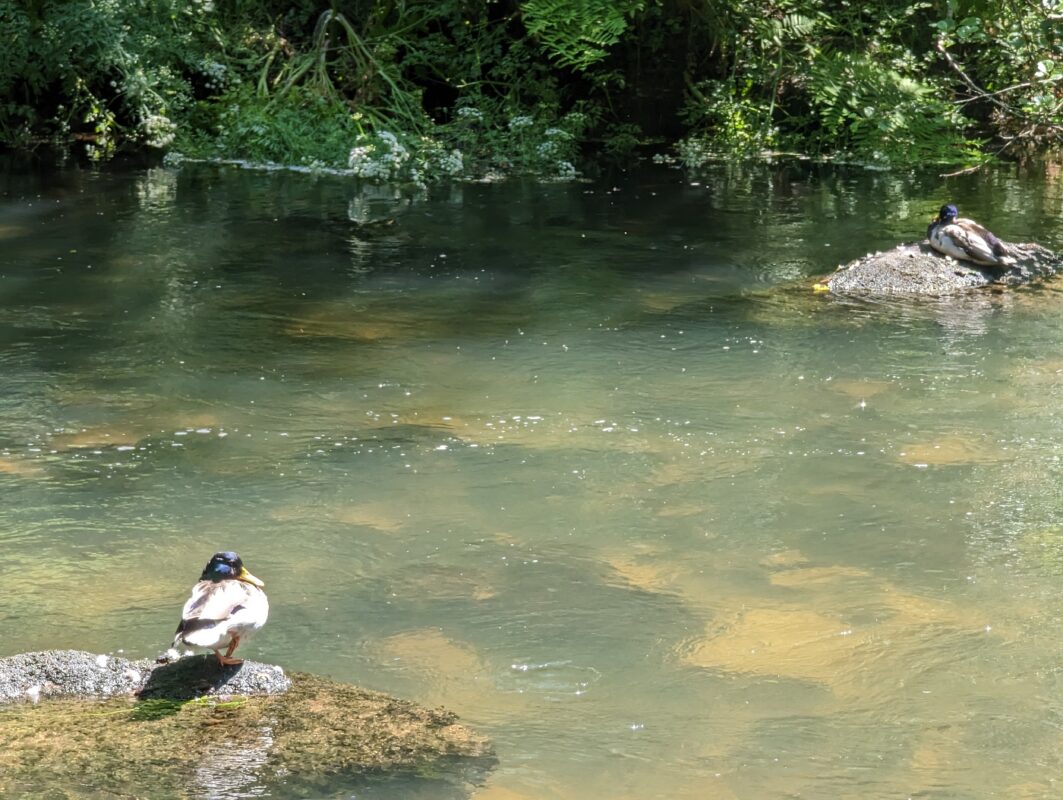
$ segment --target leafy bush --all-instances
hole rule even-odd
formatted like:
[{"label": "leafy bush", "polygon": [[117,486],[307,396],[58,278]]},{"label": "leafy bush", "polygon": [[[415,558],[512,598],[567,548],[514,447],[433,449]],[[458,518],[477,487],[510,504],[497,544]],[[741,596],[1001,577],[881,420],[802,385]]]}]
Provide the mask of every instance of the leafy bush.
[{"label": "leafy bush", "polygon": [[949,73],[966,114],[975,118],[988,119],[1007,147],[1022,150],[1063,147],[1063,5],[1057,0],[1044,0],[1044,2],[998,6],[994,3],[970,3],[961,17],[959,3],[949,3],[946,18],[933,23],[938,35],[935,48],[950,69]]},{"label": "leafy bush", "polygon": [[751,96],[749,84],[740,88],[727,81],[707,80],[692,88],[692,97],[685,112],[686,121],[699,133],[682,140],[678,146],[681,158],[687,166],[695,166],[713,157],[748,156],[770,149],[776,145],[777,131],[773,120],[771,107]]},{"label": "leafy bush", "polygon": [[727,25],[728,78],[705,80],[691,87],[684,117],[695,133],[680,144],[680,156],[690,164],[721,155],[745,155],[779,148],[811,154],[840,156],[870,163],[952,162],[979,163],[981,142],[968,135],[975,123],[958,110],[948,81],[933,70],[936,60],[929,36],[913,36],[911,32],[929,30],[924,17],[931,6],[919,0],[843,6],[827,16],[821,0],[768,0],[734,5]]},{"label": "leafy bush", "polygon": [[262,98],[249,84],[240,84],[219,97],[200,103],[198,117],[189,116],[190,123],[198,119],[199,125],[189,124],[178,134],[177,149],[187,156],[238,158],[251,161],[310,166],[336,166],[345,164],[351,144],[362,130],[346,103],[297,88],[275,98]]},{"label": "leafy bush", "polygon": [[558,119],[545,111],[538,114],[514,113],[504,116],[496,112],[485,112],[474,106],[462,106],[457,109],[454,121],[439,128],[441,137],[462,153],[466,161],[466,174],[478,176],[516,174],[560,178],[575,178],[578,144],[589,118],[581,112],[572,112]]},{"label": "leafy bush", "polygon": [[820,56],[813,64],[808,85],[812,108],[820,123],[814,137],[818,149],[852,154],[863,161],[886,164],[916,161],[925,163],[956,162],[959,156],[977,161],[977,143],[966,139],[963,133],[965,123],[952,104],[941,99],[935,87],[883,66],[865,54],[849,53],[828,53]]},{"label": "leafy bush", "polygon": [[1008,4],[995,0],[873,0],[869,3],[828,4],[826,0],[715,0],[711,3],[652,0],[403,0],[0,0],[0,29],[8,35],[0,52],[0,143],[28,145],[45,139],[85,140],[93,156],[107,156],[121,141],[179,150],[189,155],[234,157],[305,165],[349,167],[368,177],[421,181],[454,175],[459,151],[462,175],[529,174],[571,178],[582,144],[597,142],[611,157],[632,157],[647,139],[681,140],[680,153],[687,162],[783,149],[883,163],[945,160],[978,163],[980,145],[995,136],[994,148],[1036,149],[1063,144],[1063,26],[1059,26],[1060,0]]},{"label": "leafy bush", "polygon": [[97,155],[112,152],[119,137],[162,148],[172,143],[177,121],[191,102],[193,88],[188,76],[197,72],[204,62],[196,57],[197,47],[192,43],[204,33],[195,1],[159,0],[131,3],[114,0],[39,0],[32,2],[0,1],[0,29],[12,32],[0,53],[0,137],[5,141],[26,141],[40,137],[77,135],[91,141]]}]

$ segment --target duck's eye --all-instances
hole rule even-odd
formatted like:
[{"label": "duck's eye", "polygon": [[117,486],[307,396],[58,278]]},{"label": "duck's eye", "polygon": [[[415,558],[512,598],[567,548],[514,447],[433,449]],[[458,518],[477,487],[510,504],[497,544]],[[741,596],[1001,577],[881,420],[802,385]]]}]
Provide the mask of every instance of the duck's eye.
[{"label": "duck's eye", "polygon": [[234,574],[232,567],[226,564],[216,564],[212,570],[213,574],[220,578],[228,577]]}]

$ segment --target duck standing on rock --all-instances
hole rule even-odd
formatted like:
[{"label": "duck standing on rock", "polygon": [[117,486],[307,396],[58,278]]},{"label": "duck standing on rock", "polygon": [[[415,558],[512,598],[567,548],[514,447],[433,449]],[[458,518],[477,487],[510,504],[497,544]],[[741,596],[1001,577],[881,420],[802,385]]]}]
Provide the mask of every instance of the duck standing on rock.
[{"label": "duck standing on rock", "polygon": [[[177,628],[173,644],[175,648],[185,645],[213,650],[220,664],[224,666],[240,664],[243,660],[231,657],[238,645],[265,624],[269,609],[263,582],[250,573],[243,565],[241,558],[233,551],[218,552],[210,559],[183,608],[181,620]],[[227,648],[223,655],[220,651],[223,647]]]},{"label": "duck standing on rock", "polygon": [[1004,243],[988,230],[973,220],[958,217],[958,211],[955,205],[949,203],[941,208],[937,218],[931,223],[927,230],[927,237],[931,246],[939,252],[956,259],[970,261],[983,266],[1005,267],[1015,263]]}]

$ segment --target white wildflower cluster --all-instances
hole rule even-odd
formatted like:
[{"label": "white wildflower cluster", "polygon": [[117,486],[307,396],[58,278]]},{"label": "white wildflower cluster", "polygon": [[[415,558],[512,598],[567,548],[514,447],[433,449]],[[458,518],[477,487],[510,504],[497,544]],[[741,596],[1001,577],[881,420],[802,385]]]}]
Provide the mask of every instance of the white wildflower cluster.
[{"label": "white wildflower cluster", "polygon": [[531,116],[523,115],[518,115],[511,118],[508,122],[509,129],[513,131],[518,131],[530,127],[534,124],[534,120]]},{"label": "white wildflower cluster", "polygon": [[588,115],[582,112],[574,111],[565,115],[561,121],[567,130],[572,131],[580,131],[588,125],[589,121]]},{"label": "white wildflower cluster", "polygon": [[540,158],[548,160],[553,158],[559,154],[560,149],[556,141],[547,140],[540,143],[536,148],[537,154]]},{"label": "white wildflower cluster", "polygon": [[402,177],[403,170],[410,158],[410,152],[398,139],[394,134],[388,131],[382,131],[374,134],[366,134],[359,136],[356,145],[350,152],[348,162],[349,167],[357,176],[376,181],[396,180]]},{"label": "white wildflower cluster", "polygon": [[351,171],[357,176],[377,183],[390,182],[408,182],[422,187],[441,178],[462,176],[466,170],[461,150],[444,148],[438,140],[427,136],[401,143],[392,132],[383,131],[373,134],[360,136],[355,147],[350,151],[348,163]]},{"label": "white wildflower cluster", "polygon": [[655,164],[673,166],[677,164],[678,160],[675,155],[665,152],[658,152],[653,155],[651,160]]},{"label": "white wildflower cluster", "polygon": [[442,153],[437,160],[437,165],[440,172],[449,177],[456,177],[462,175],[464,171],[464,161],[463,156],[460,150],[455,149]]},{"label": "white wildflower cluster", "polygon": [[228,85],[230,81],[229,71],[225,65],[205,58],[198,66],[200,72],[204,77],[204,86],[211,91],[223,91]]},{"label": "white wildflower cluster", "polygon": [[394,151],[405,150],[405,149],[394,134],[388,131],[382,131],[376,134],[378,140],[385,144],[390,149]]},{"label": "white wildflower cluster", "polygon": [[447,150],[441,145],[439,141],[429,137],[421,137],[414,154],[409,172],[409,178],[416,186],[425,187],[429,182],[446,177],[460,177],[464,172],[464,160],[461,152],[457,149]]},{"label": "white wildflower cluster", "polygon": [[158,148],[164,148],[170,145],[174,140],[177,128],[176,124],[166,116],[159,114],[150,114],[141,119],[140,126],[146,145]]},{"label": "white wildflower cluster", "polygon": [[571,162],[563,160],[556,161],[556,179],[564,181],[578,179],[578,172],[576,168]]},{"label": "white wildflower cluster", "polygon": [[564,127],[553,126],[544,129],[532,148],[530,142],[526,144],[519,141],[512,143],[519,149],[524,149],[523,159],[526,166],[543,179],[561,181],[577,179],[579,173],[570,159],[574,152],[576,136]]},{"label": "white wildflower cluster", "polygon": [[681,163],[688,168],[696,168],[712,160],[715,155],[711,149],[707,138],[694,136],[678,142],[676,147]]},{"label": "white wildflower cluster", "polygon": [[459,118],[471,122],[482,122],[484,117],[483,112],[478,108],[471,106],[463,106],[457,109],[456,113]]}]

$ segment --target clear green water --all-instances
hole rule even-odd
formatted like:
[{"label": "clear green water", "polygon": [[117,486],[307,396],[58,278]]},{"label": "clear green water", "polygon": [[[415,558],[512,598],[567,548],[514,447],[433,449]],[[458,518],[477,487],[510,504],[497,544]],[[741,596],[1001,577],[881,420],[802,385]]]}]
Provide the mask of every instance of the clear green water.
[{"label": "clear green water", "polygon": [[[737,798],[1052,797],[1063,791],[1063,294],[1060,287],[939,302],[864,303],[815,296],[791,284],[869,251],[919,237],[937,206],[950,198],[1005,237],[1063,248],[1063,183],[1055,176],[1003,171],[955,179],[803,166],[720,168],[693,181],[674,171],[648,171],[584,185],[460,186],[400,200],[338,179],[206,169],[55,169],[6,163],[0,177],[0,655],[59,646],[150,656],[166,648],[186,592],[213,551],[236,548],[269,589],[272,620],[243,654],[449,707],[495,740],[500,762],[485,786],[468,788],[478,800],[609,798]],[[260,796],[280,791],[245,777],[211,796]],[[408,789],[383,783],[362,797],[404,797]],[[356,226],[367,215],[397,217],[392,225]]]}]

